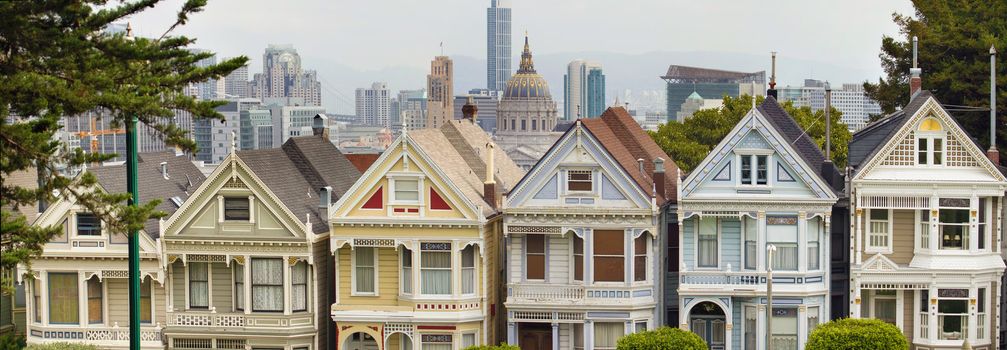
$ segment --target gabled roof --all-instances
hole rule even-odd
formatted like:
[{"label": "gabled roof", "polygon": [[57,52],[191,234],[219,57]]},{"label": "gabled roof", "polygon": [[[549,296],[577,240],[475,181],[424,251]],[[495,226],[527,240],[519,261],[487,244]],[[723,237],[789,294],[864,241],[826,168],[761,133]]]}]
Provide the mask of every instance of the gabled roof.
[{"label": "gabled roof", "polygon": [[350,163],[334,145],[325,138],[313,135],[289,138],[281,148],[257,150],[240,151],[236,154],[263,183],[300,221],[307,217],[314,233],[327,232],[328,228],[320,212],[318,192],[322,187],[328,186],[332,187],[332,202],[338,200],[360,176],[360,171]]},{"label": "gabled roof", "polygon": [[887,143],[902,127],[924,104],[932,95],[928,90],[921,90],[919,94],[915,95],[904,108],[870,124],[852,135],[848,150],[848,165],[856,169],[870,159],[874,157],[881,147]]},{"label": "gabled roof", "polygon": [[[826,159],[822,151],[817,144],[805,131],[779,104],[774,97],[768,96],[757,108],[761,115],[767,119],[774,127],[786,140],[802,159],[810,166],[812,171],[821,176],[822,165]],[[831,168],[835,175],[841,174],[834,164]]]},{"label": "gabled roof", "polygon": [[[665,153],[628,113],[623,107],[609,107],[599,118],[581,118],[580,122],[602,145],[639,186],[647,194],[653,193],[654,183],[651,175],[654,170],[654,160],[659,157],[665,159],[665,190],[667,197],[658,194],[657,205],[661,206],[667,202],[676,200],[676,182],[677,166],[671,157]],[[644,173],[639,172],[639,165],[637,159],[644,159]]]},{"label": "gabled roof", "polygon": [[[193,163],[184,156],[177,156],[171,151],[165,152],[143,153],[138,154],[138,165],[137,163],[139,195],[141,202],[148,202],[155,199],[161,200],[156,209],[172,215],[178,208],[171,198],[177,197],[184,202],[195,189],[204,181],[205,177]],[[123,163],[118,165],[96,167],[86,170],[94,174],[102,188],[109,193],[123,193],[127,191],[126,167]],[[145,224],[144,231],[152,238],[156,239],[160,236],[159,219],[150,219]],[[168,180],[162,176],[160,163],[167,163]]]},{"label": "gabled roof", "polygon": [[[484,181],[486,170],[486,144],[492,141],[491,137],[477,125],[467,120],[451,120],[437,129],[426,129],[409,132],[407,137],[422,148],[430,159],[437,165],[470,202],[481,206],[485,217],[495,213],[496,203],[487,203],[483,198]],[[505,193],[519,182],[524,173],[507,155],[500,147],[495,147],[493,152],[496,187],[498,195]]]}]

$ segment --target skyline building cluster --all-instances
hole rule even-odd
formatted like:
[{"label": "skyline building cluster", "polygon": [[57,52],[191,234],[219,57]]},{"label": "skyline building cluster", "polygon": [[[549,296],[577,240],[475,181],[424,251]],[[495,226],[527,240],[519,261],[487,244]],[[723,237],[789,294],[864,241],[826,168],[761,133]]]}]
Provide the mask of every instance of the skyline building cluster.
[{"label": "skyline building cluster", "polygon": [[[843,83],[841,89],[832,88],[831,105],[842,113],[840,121],[847,125],[848,129],[852,132],[860,129],[866,126],[872,115],[880,115],[882,111],[880,105],[865,94],[862,84],[854,83]],[[780,89],[780,101],[793,101],[795,107],[810,107],[814,112],[824,110],[825,104],[825,92],[828,83],[820,80],[805,79],[803,86],[788,86]]]},{"label": "skyline building cluster", "polygon": [[578,59],[568,63],[567,72],[564,78],[564,119],[569,121],[578,119],[582,117],[599,117],[606,107],[605,92],[605,76],[600,63]]},{"label": "skyline building cluster", "polygon": [[263,55],[263,73],[256,73],[248,86],[249,93],[254,97],[264,100],[268,98],[289,98],[301,100],[300,105],[321,106],[321,84],[318,80],[317,72],[313,70],[306,70],[302,68],[300,54],[290,45],[279,45],[271,44],[266,49]]}]

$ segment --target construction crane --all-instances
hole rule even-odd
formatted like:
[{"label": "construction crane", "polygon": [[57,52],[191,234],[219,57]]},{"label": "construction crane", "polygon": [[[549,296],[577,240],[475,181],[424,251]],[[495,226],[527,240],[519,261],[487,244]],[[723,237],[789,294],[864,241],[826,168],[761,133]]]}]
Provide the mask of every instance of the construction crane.
[{"label": "construction crane", "polygon": [[94,154],[98,152],[98,136],[105,135],[112,135],[125,134],[125,130],[122,128],[97,130],[96,123],[97,125],[97,117],[93,116],[90,119],[90,131],[82,131],[74,133],[82,139],[86,137],[90,137],[90,153]]}]

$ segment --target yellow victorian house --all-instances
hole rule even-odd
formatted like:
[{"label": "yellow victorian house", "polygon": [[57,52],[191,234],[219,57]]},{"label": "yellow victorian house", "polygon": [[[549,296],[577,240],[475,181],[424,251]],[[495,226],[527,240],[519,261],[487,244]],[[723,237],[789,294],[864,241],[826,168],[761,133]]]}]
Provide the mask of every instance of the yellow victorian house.
[{"label": "yellow victorian house", "polygon": [[500,150],[495,148],[489,136],[469,119],[448,122],[440,128],[405,132],[381,155],[335,205],[329,217],[332,254],[335,260],[336,297],[331,307],[331,316],[336,325],[336,349],[461,349],[468,346],[495,343],[502,306],[497,288],[500,265],[496,260],[502,229],[497,209],[500,194],[519,180],[523,172]]}]

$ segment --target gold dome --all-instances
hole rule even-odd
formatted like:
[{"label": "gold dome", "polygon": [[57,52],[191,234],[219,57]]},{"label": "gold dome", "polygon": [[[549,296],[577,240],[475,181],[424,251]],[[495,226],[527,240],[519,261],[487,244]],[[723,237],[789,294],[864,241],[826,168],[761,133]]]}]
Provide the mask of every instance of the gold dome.
[{"label": "gold dome", "polygon": [[548,84],[544,78],[535,71],[527,36],[526,34],[524,49],[518,71],[509,79],[506,85],[503,98],[551,98],[550,94]]}]

